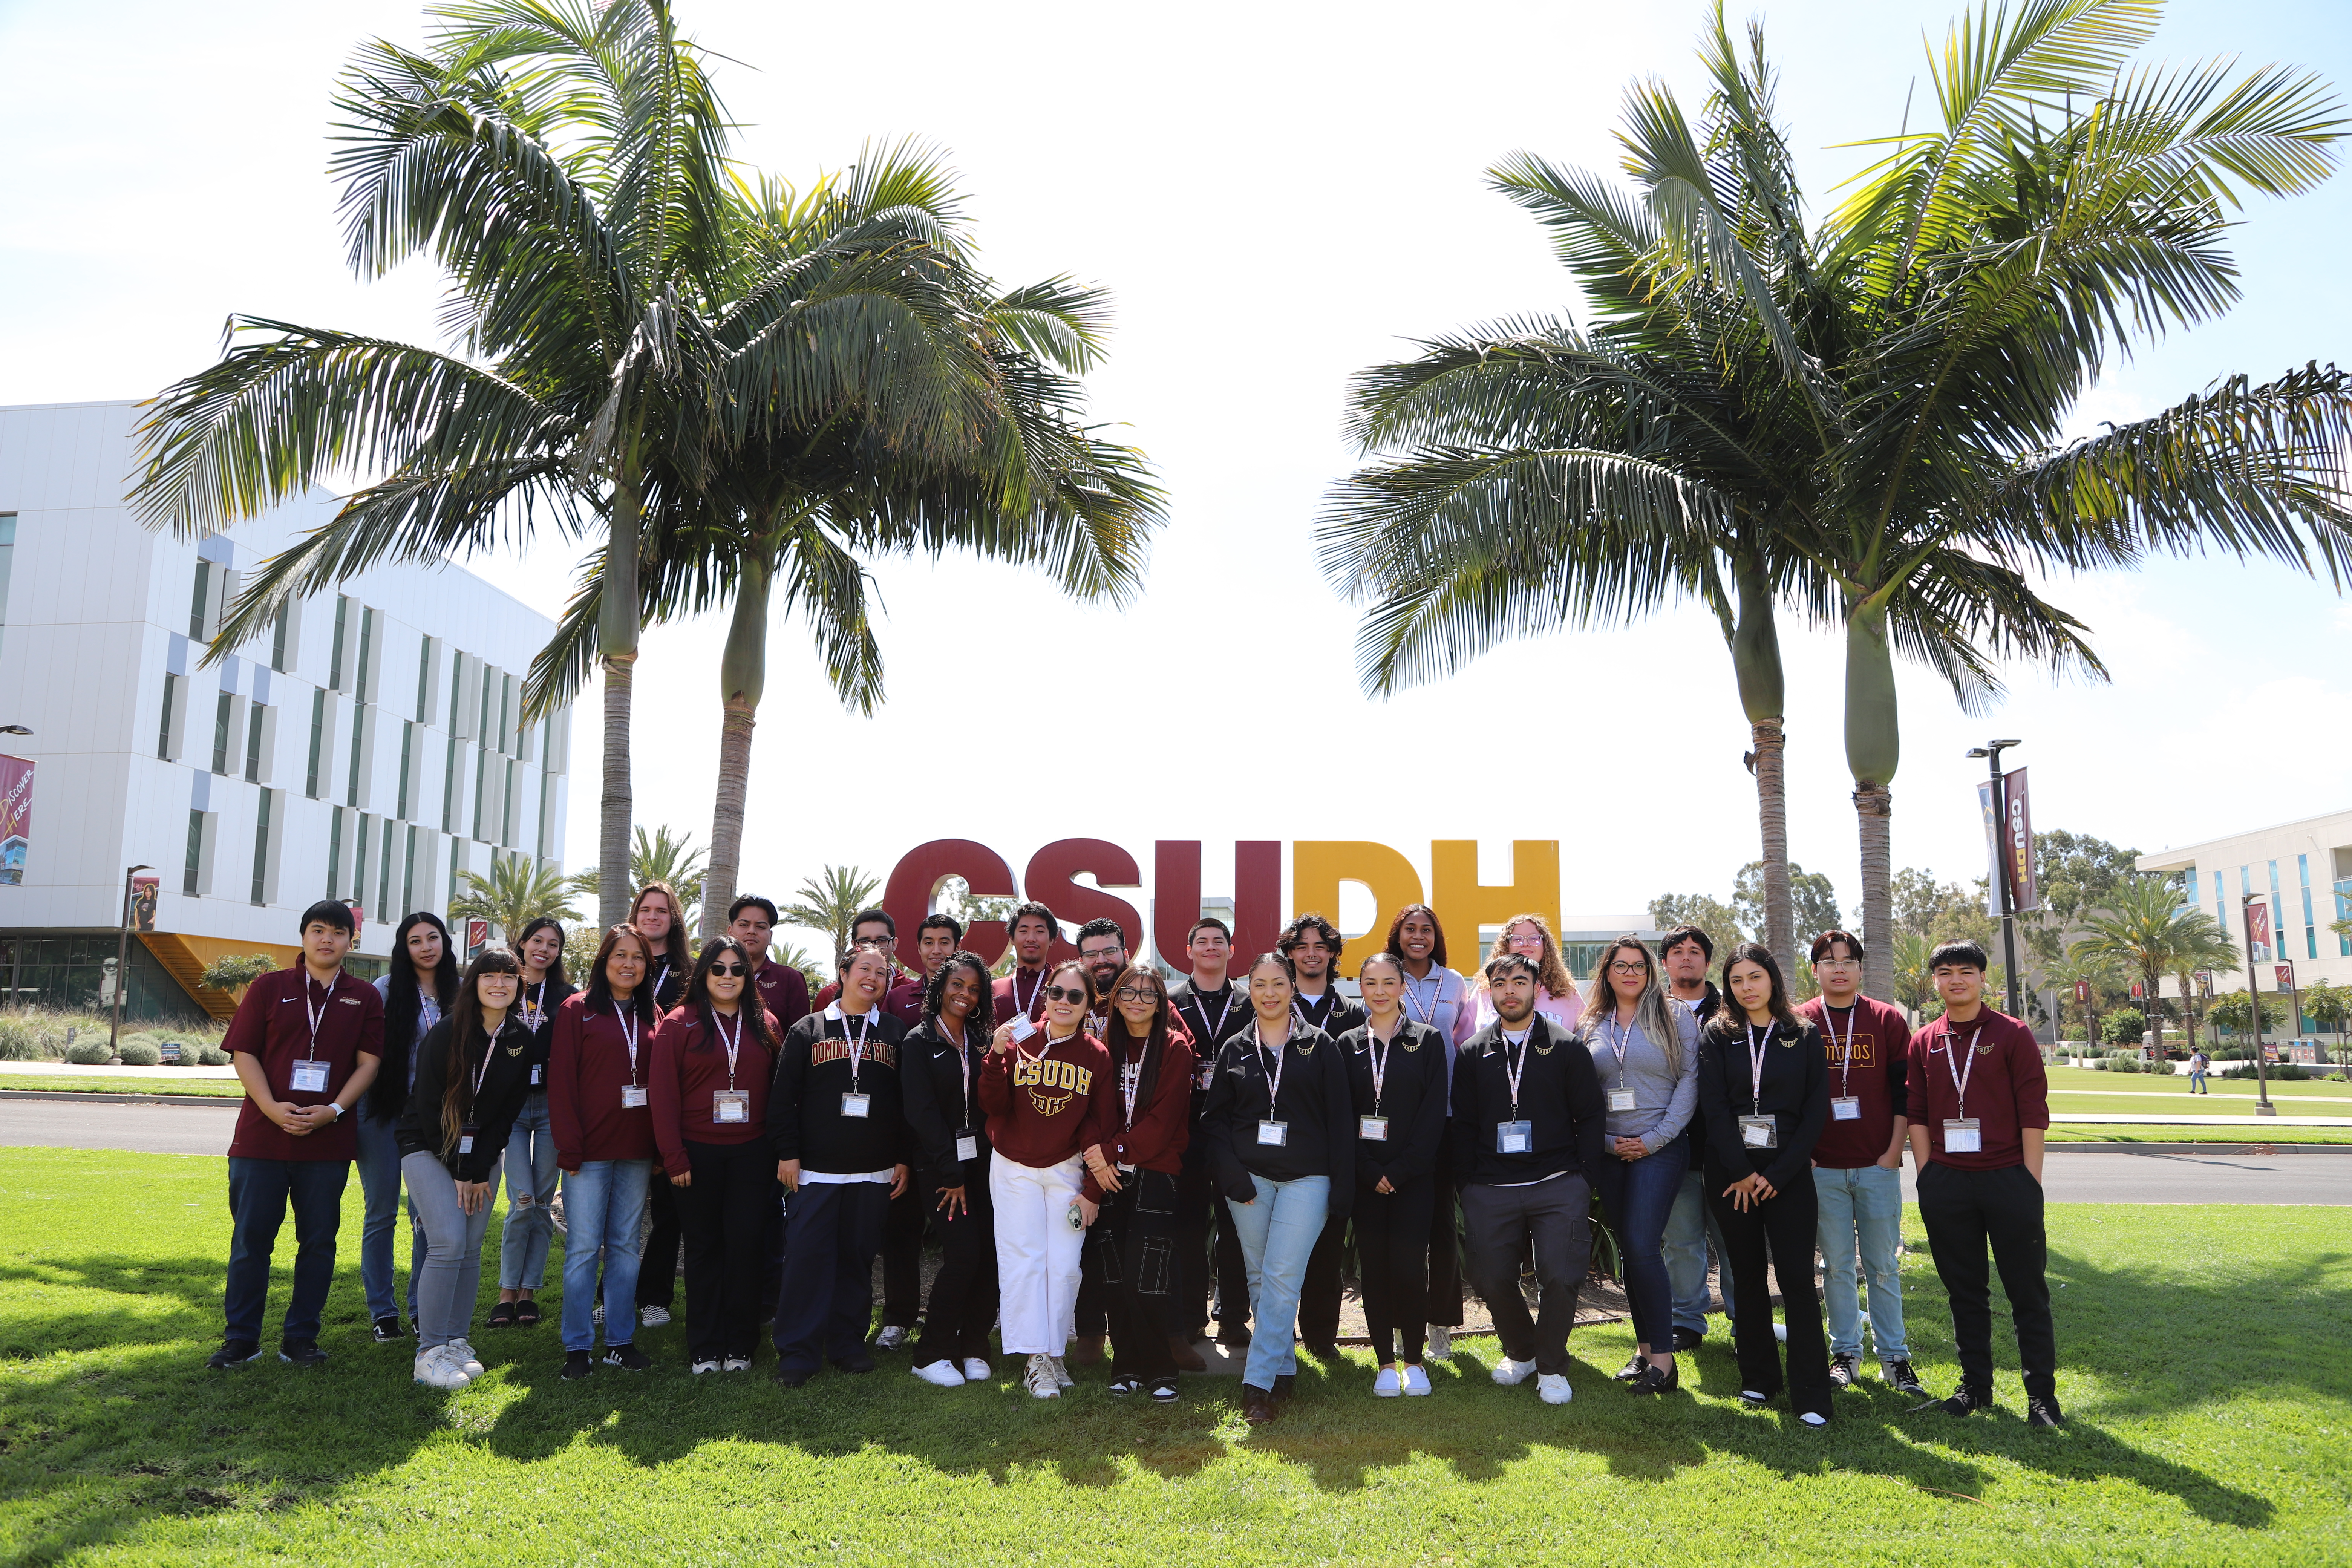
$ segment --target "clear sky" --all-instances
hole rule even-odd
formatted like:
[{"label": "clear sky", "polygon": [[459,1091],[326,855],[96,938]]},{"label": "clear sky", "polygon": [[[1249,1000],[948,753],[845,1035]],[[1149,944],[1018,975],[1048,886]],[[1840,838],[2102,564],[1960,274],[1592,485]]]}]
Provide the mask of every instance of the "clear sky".
[{"label": "clear sky", "polygon": [[[735,62],[719,73],[748,162],[798,180],[851,160],[864,141],[913,134],[940,143],[961,172],[991,267],[1008,282],[1065,270],[1113,289],[1121,319],[1094,406],[1154,458],[1173,501],[1143,605],[1126,614],[1074,606],[1010,572],[961,560],[881,566],[890,701],[871,722],[839,711],[796,624],[777,624],[753,774],[746,882],[779,891],[829,860],[880,871],[929,837],[975,837],[1019,865],[1046,838],[1096,835],[1147,854],[1153,837],[1202,837],[1213,893],[1233,837],[1376,838],[1423,864],[1431,837],[1482,838],[1497,880],[1509,838],[1560,838],[1570,919],[1630,916],[1664,889],[1724,894],[1757,846],[1745,728],[1713,621],[1691,609],[1631,629],[1530,640],[1490,655],[1453,683],[1374,705],[1354,685],[1351,616],[1314,572],[1310,530],[1324,489],[1351,463],[1339,426],[1347,374],[1456,323],[1575,304],[1534,225],[1484,185],[1482,169],[1518,147],[1613,172],[1612,129],[1626,84],[1655,74],[1696,103],[1697,5],[1013,4],[828,8],[681,0],[688,27]],[[36,5],[0,0],[0,56],[15,63],[0,118],[0,403],[142,396],[209,361],[232,310],[429,341],[437,280],[423,267],[362,285],[344,269],[324,164],[331,79],[362,37],[422,37],[413,2]],[[1970,719],[1930,679],[1906,673],[1895,856],[1955,878],[1982,869],[1969,746],[1994,734],[2024,738],[2038,820],[2150,849],[2340,807],[2352,762],[2352,613],[2332,587],[2273,567],[2206,559],[2053,585],[2051,595],[2090,624],[2114,684],[2061,686],[2021,668],[2000,710]],[[2247,298],[2230,316],[2119,365],[2082,410],[2081,427],[2155,410],[2221,375],[2347,358],[2352,183],[2342,175],[2311,197],[2253,207],[2235,237]],[[1783,0],[1732,12],[1761,16],[1814,207],[1866,156],[1835,144],[1894,131],[1951,0]],[[719,718],[715,670],[722,623],[655,630],[640,667],[635,745],[638,817],[708,836]],[[1789,628],[1791,854],[1853,900],[1857,885],[1836,642]],[[2352,93],[2352,8],[2316,0],[2175,0],[2149,57],[2296,62]],[[592,691],[576,723],[569,861],[593,858],[598,714]],[[566,551],[475,564],[551,614],[571,578]],[[974,742],[1008,731],[1022,751],[992,758]]]}]

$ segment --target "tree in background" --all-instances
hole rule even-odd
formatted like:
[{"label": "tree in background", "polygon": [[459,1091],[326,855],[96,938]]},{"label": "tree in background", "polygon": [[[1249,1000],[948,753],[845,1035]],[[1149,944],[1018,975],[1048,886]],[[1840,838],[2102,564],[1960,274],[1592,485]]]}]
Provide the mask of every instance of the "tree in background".
[{"label": "tree in background", "polygon": [[[1787,867],[1794,949],[1798,961],[1802,963],[1814,938],[1825,931],[1842,928],[1843,922],[1832,883],[1825,874],[1806,872],[1792,859]],[[1764,862],[1753,860],[1741,868],[1736,878],[1730,905],[1731,913],[1748,930],[1763,930],[1768,904]]]},{"label": "tree in background", "polygon": [[[2252,1015],[2246,990],[2242,986],[2215,999],[2208,1013],[2210,1021],[2219,1028],[2239,1037],[2239,1047],[2252,1052]],[[2284,998],[2274,992],[2261,992],[2262,1018],[2265,1040],[2274,1044],[2285,1036],[2287,1021],[2287,1007]]]},{"label": "tree in background", "polygon": [[[693,847],[691,834],[676,834],[665,825],[656,828],[650,839],[644,826],[635,827],[630,866],[632,894],[655,880],[667,881],[677,890],[683,908],[678,917],[682,931],[691,931],[702,899],[704,884],[703,852]],[[583,893],[593,895],[601,882],[596,867],[583,868],[572,879]]]},{"label": "tree in background", "polygon": [[779,908],[779,922],[827,934],[834,961],[847,948],[852,921],[858,911],[870,906],[882,885],[881,879],[855,867],[841,867],[826,864],[820,876],[805,879],[796,890],[793,901]]},{"label": "tree in background", "polygon": [[2105,1043],[2116,1046],[2139,1047],[2143,1045],[2148,1025],[2148,1016],[2135,1007],[2126,1006],[2107,1016],[2105,1037]]},{"label": "tree in background", "polygon": [[583,917],[572,902],[577,880],[521,855],[493,858],[488,877],[467,870],[457,873],[462,890],[449,904],[448,914],[453,922],[477,918],[488,921],[499,940],[508,940],[531,920],[551,916],[561,921],[577,921]]},{"label": "tree in background", "polygon": [[1653,899],[1647,908],[1653,929],[1664,931],[1687,923],[1706,932],[1718,954],[1748,940],[1748,928],[1728,906],[1704,894],[1665,894]]},{"label": "tree in background", "polygon": [[205,988],[232,994],[237,992],[274,966],[275,961],[265,953],[226,955],[206,963],[201,972],[200,984]]},{"label": "tree in background", "polygon": [[2345,1056],[2345,1034],[2347,1019],[2352,1019],[2352,993],[2324,979],[2315,983],[2303,992],[2302,1010],[2316,1024],[2337,1035],[2337,1055],[2340,1060]]},{"label": "tree in background", "polygon": [[[2123,997],[2122,967],[2111,954],[2090,949],[2079,942],[2044,968],[2045,978],[2057,988],[2061,1021],[2068,1006],[2077,1009],[2083,1024],[2082,1040],[2095,1046],[2102,1037],[2098,1022],[2113,1003]],[[2078,1001],[2075,994],[2078,983],[2087,991],[2084,998]]]},{"label": "tree in background", "polygon": [[2236,968],[2231,941],[2205,911],[2182,905],[2180,889],[2170,877],[2135,875],[2110,887],[2101,906],[2081,921],[2084,935],[2074,951],[2110,958],[2141,980],[2145,1009],[2157,1015],[2162,1006],[2158,986],[2162,976],[2186,970]]}]

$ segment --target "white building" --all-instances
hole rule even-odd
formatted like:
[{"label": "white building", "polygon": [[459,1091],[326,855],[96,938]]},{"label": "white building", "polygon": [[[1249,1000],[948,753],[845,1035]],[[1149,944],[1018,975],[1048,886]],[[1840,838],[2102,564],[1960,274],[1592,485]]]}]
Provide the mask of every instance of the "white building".
[{"label": "white building", "polygon": [[[2338,986],[2352,985],[2352,942],[2327,929],[2333,921],[2352,917],[2352,810],[2258,829],[2141,857],[2135,863],[2141,872],[2181,872],[2187,902],[2211,914],[2243,953],[2247,933],[2245,899],[2253,894],[2271,910],[2272,943],[2256,949],[2259,984],[2267,992],[2279,988],[2275,965],[2288,963],[2298,989],[2325,978]],[[2242,973],[2216,976],[2217,991],[2242,990],[2247,977]],[[2164,994],[2175,994],[2177,983],[2167,981]],[[2306,1020],[2296,1033],[2315,1033]]]},{"label": "white building", "polygon": [[291,960],[300,910],[321,897],[355,900],[364,913],[359,952],[382,960],[400,916],[418,908],[445,912],[462,868],[485,873],[495,857],[562,863],[570,714],[522,723],[521,677],[554,626],[485,580],[457,567],[382,566],[299,605],[231,657],[205,667],[205,645],[241,581],[263,561],[332,515],[338,498],[317,491],[259,520],[196,542],[148,531],[131,515],[124,495],[136,468],[135,405],[121,402],[0,408],[0,723],[27,726],[31,736],[0,735],[0,752],[36,763],[21,883],[0,882],[0,980],[18,999],[86,1006],[102,994],[132,865],[158,879],[154,932],[135,942],[125,1007],[132,1016],[226,1011],[228,999],[194,984],[204,962],[256,951]]}]

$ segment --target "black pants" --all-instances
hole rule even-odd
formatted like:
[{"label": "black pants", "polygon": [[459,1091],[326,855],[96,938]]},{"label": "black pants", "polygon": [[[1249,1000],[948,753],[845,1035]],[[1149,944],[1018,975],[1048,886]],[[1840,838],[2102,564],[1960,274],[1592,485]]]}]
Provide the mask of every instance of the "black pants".
[{"label": "black pants", "polygon": [[2042,1187],[2022,1164],[1991,1170],[1966,1170],[1932,1162],[1918,1174],[1916,1198],[1937,1273],[1948,1293],[1963,1384],[1990,1394],[1994,1378],[1987,1251],[1999,1271],[2014,1325],[2024,1388],[2029,1397],[2054,1398],[2055,1340],[2046,1268],[2047,1250]]},{"label": "black pants", "polygon": [[[689,1360],[751,1359],[756,1347],[761,1287],[765,1269],[766,1217],[775,1184],[774,1162],[763,1141],[736,1144],[685,1143],[691,1169],[691,1186],[673,1191],[684,1234],[688,1288],[687,1325]],[[672,1185],[658,1169],[652,1180],[665,1189]]]},{"label": "black pants", "polygon": [[1198,1166],[1188,1165],[1180,1182],[1180,1266],[1182,1271],[1181,1309],[1189,1338],[1205,1338],[1213,1316],[1218,1338],[1237,1342],[1248,1341],[1250,1318],[1246,1263],[1223,1198],[1204,1162]]},{"label": "black pants", "polygon": [[[1375,1359],[1383,1365],[1397,1359],[1410,1365],[1422,1363],[1425,1341],[1424,1314],[1429,1288],[1427,1262],[1430,1251],[1431,1212],[1436,1194],[1427,1177],[1384,1195],[1370,1185],[1358,1184],[1353,1213],[1364,1309]],[[1446,1194],[1450,1227],[1451,1192]]]},{"label": "black pants", "polygon": [[989,1335],[998,1311],[999,1282],[988,1182],[983,1173],[968,1182],[964,1189],[970,1206],[952,1218],[937,1207],[939,1187],[935,1184],[924,1183],[919,1212],[928,1215],[941,1249],[941,1265],[933,1280],[920,1334],[913,1348],[911,1364],[919,1368],[944,1359],[960,1364],[969,1358],[990,1359]]},{"label": "black pants", "polygon": [[[1713,1169],[1704,1178],[1735,1280],[1734,1342],[1743,1389],[1773,1395],[1787,1386],[1794,1412],[1832,1415],[1832,1392],[1820,1301],[1812,1276],[1819,1212],[1810,1168],[1774,1197],[1743,1212],[1721,1193],[1733,1178]],[[1782,1295],[1787,1338],[1785,1385],[1780,1345],[1775,1334],[1766,1268],[1768,1255]]]},{"label": "black pants", "polygon": [[1121,1191],[1108,1195],[1087,1239],[1087,1277],[1097,1280],[1113,1349],[1112,1375],[1155,1382],[1177,1373],[1170,1338],[1181,1331],[1176,1292],[1179,1278],[1176,1251],[1180,1177],[1141,1169],[1123,1176]]},{"label": "black pants", "polygon": [[1456,1201],[1458,1190],[1443,1143],[1430,1181],[1432,1196],[1428,1248],[1426,1322],[1451,1329],[1462,1326],[1465,1321],[1465,1294],[1461,1221]]},{"label": "black pants", "polygon": [[871,1181],[844,1184],[804,1184],[791,1197],[782,1280],[772,1334],[782,1368],[814,1373],[824,1354],[840,1361],[860,1354],[871,1313],[871,1275],[881,1245],[889,1203],[888,1185]]},{"label": "black pants", "polygon": [[[1489,1309],[1504,1353],[1515,1361],[1533,1361],[1539,1374],[1567,1374],[1567,1345],[1590,1259],[1590,1186],[1580,1173],[1569,1173],[1525,1187],[1471,1184],[1461,1190],[1469,1279]],[[1539,1315],[1530,1316],[1519,1285],[1520,1259],[1531,1247],[1540,1290]]]},{"label": "black pants", "polygon": [[1343,1293],[1343,1271],[1349,1220],[1344,1217],[1328,1219],[1309,1256],[1301,1286],[1296,1325],[1298,1341],[1311,1348],[1329,1347],[1337,1342]]},{"label": "black pants", "polygon": [[635,1298],[637,1307],[658,1306],[667,1310],[674,1306],[683,1234],[683,1222],[676,1191],[661,1173],[657,1165],[649,1182],[648,1200],[652,1228],[645,1242]]},{"label": "black pants", "polygon": [[927,1219],[919,1182],[909,1181],[908,1191],[889,1205],[882,1251],[884,1290],[882,1325],[914,1329],[921,1303],[920,1263]]}]

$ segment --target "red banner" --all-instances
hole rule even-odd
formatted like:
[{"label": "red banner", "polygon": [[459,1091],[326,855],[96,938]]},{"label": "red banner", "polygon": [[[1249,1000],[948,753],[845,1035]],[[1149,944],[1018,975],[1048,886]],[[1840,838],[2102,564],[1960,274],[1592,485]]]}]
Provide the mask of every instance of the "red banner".
[{"label": "red banner", "polygon": [[22,885],[29,845],[35,761],[0,755],[0,885]]},{"label": "red banner", "polygon": [[2272,943],[2271,911],[2267,902],[2257,900],[2244,904],[2248,940],[2254,947],[2257,959],[2268,957]]}]

